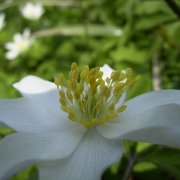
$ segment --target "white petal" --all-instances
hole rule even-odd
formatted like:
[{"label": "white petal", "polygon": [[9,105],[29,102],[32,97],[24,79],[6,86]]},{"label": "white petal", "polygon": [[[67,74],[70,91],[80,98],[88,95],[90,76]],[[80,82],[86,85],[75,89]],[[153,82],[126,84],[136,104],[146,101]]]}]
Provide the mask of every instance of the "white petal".
[{"label": "white petal", "polygon": [[9,50],[14,49],[14,45],[15,46],[13,42],[9,42],[5,44],[5,48],[7,49],[11,49]]},{"label": "white petal", "polygon": [[36,19],[38,19],[44,12],[44,10],[42,4],[39,3],[35,5],[36,10],[35,13]]},{"label": "white petal", "polygon": [[45,105],[52,110],[58,113],[62,113],[60,111],[59,97],[57,88],[55,84],[49,81],[47,81],[35,76],[27,76],[20,81],[14,84],[13,83],[13,87],[19,91],[23,96],[30,98],[44,105]]},{"label": "white petal", "polygon": [[44,11],[43,7],[40,3],[34,4],[30,3],[26,3],[22,8],[21,6],[21,11],[24,17],[31,20],[35,20],[39,18],[43,13]]},{"label": "white petal", "polygon": [[123,114],[136,114],[141,112],[146,111],[154,107],[156,107],[160,105],[168,104],[173,103],[180,104],[180,90],[158,90],[160,91],[155,91],[143,94],[134,98],[130,100],[125,103],[127,105],[127,109],[125,110]]},{"label": "white petal", "polygon": [[5,56],[8,60],[12,60],[18,56],[20,54],[16,51],[8,51]]},{"label": "white petal", "polygon": [[120,132],[119,128],[122,129],[122,127],[120,127],[123,119],[128,119],[129,115],[131,117],[137,114],[145,112],[153,108],[157,107],[161,105],[169,104],[173,103],[180,104],[180,91],[178,90],[158,90],[160,91],[155,91],[143,94],[136,97],[124,103],[127,105],[127,109],[124,112],[120,113],[118,118],[115,118],[111,120],[103,126],[101,126],[97,127],[100,132],[106,137],[113,137],[117,136],[118,137]]},{"label": "white petal", "polygon": [[16,43],[20,41],[22,41],[22,35],[19,33],[17,33],[15,34],[13,40],[14,38],[14,42],[16,42]]},{"label": "white petal", "polygon": [[68,157],[75,149],[83,136],[84,132],[79,129],[74,129],[70,131],[64,131],[60,133],[44,134],[35,134],[37,135],[19,133],[13,134],[6,137],[2,140],[0,142],[0,179],[4,180],[14,174],[33,164],[44,161],[56,161]]},{"label": "white petal", "polygon": [[109,65],[105,64],[105,65],[100,68],[100,69],[103,73],[103,77],[102,77],[104,80],[108,77],[110,77],[113,70]]},{"label": "white petal", "polygon": [[105,125],[98,128],[99,132],[105,136],[105,137],[112,138],[121,138],[130,140],[135,141],[143,141],[158,144],[170,146],[175,147],[180,147],[180,105],[174,104],[166,104],[168,105],[163,105],[156,107],[153,108],[144,112],[136,114],[137,115],[128,115],[125,117],[119,119],[120,123],[108,123]]},{"label": "white petal", "polygon": [[40,175],[40,180],[100,180],[102,174],[105,169],[110,165],[115,162],[119,160],[122,154],[122,146],[120,141],[114,140],[109,140],[104,138],[98,134],[96,130],[89,130],[86,135],[87,136],[84,136],[76,150],[69,158],[60,161],[56,163],[42,163],[39,165],[40,169],[39,173]]},{"label": "white petal", "polygon": [[5,14],[4,13],[0,13],[0,21],[5,19]]},{"label": "white petal", "polygon": [[36,76],[29,75],[31,76],[27,76],[20,81],[14,84],[13,83],[13,87],[14,87],[23,94],[35,94],[48,92],[48,91],[56,89],[56,85],[53,83],[42,79]]},{"label": "white petal", "polygon": [[73,127],[76,123],[74,123],[67,119],[66,116],[62,116],[62,114],[57,114],[52,111],[44,106],[40,105],[34,101],[30,99],[24,98],[21,98],[17,99],[1,99],[0,102],[0,121],[5,124],[9,127],[19,132],[37,133],[48,132],[54,132]]}]

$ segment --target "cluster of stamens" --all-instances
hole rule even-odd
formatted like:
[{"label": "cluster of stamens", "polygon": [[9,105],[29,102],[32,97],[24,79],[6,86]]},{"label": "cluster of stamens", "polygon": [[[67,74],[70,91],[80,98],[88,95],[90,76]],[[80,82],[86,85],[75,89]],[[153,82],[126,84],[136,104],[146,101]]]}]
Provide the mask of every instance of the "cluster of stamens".
[{"label": "cluster of stamens", "polygon": [[113,71],[110,77],[103,79],[103,73],[99,67],[90,69],[86,64],[80,73],[78,65],[74,63],[71,66],[71,70],[69,74],[69,80],[66,81],[64,76],[61,72],[55,79],[55,84],[57,85],[59,92],[59,98],[62,110],[68,114],[68,118],[73,121],[79,123],[83,125],[87,128],[91,128],[95,125],[101,125],[105,123],[111,119],[117,116],[118,114],[126,109],[126,105],[120,105],[118,108],[117,105],[123,93],[127,92],[134,84],[138,80],[138,76],[133,80],[131,76],[132,74],[132,70],[128,69],[124,71]]}]

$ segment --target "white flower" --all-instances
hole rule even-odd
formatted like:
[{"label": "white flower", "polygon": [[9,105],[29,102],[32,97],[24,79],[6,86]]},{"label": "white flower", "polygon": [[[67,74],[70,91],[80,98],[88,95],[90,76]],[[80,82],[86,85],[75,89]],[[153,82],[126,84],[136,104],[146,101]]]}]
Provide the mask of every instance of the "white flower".
[{"label": "white flower", "polygon": [[5,14],[4,13],[0,13],[0,30],[4,28],[3,27],[5,26]]},{"label": "white flower", "polygon": [[5,48],[9,51],[6,54],[6,58],[9,60],[11,60],[15,58],[20,54],[26,51],[30,46],[33,42],[34,40],[31,36],[30,30],[29,29],[25,29],[23,33],[22,34],[18,33],[15,34],[13,38],[13,42],[9,42],[5,44]]},{"label": "white flower", "polygon": [[[89,71],[86,65],[81,74],[81,84],[77,83],[79,69],[74,63],[70,73],[70,81],[67,81],[67,88],[61,87],[58,93],[55,84],[34,76],[27,76],[19,82],[14,84],[15,88],[22,93],[23,97],[16,99],[0,99],[0,122],[16,131],[16,133],[10,134],[0,141],[0,179],[5,179],[27,167],[33,164],[37,164],[39,171],[39,180],[96,180],[100,179],[102,172],[110,165],[121,158],[123,151],[122,141],[126,139],[134,141],[146,141],[152,143],[165,145],[173,147],[180,147],[180,90],[164,90],[147,93],[136,97],[124,103],[119,103],[121,99],[119,95],[130,88],[135,79],[131,78],[131,72],[129,69],[124,72],[114,72],[110,77],[106,79],[107,85],[102,78],[102,74],[98,68]],[[64,76],[61,74],[54,80],[57,85],[63,86]],[[59,93],[61,103],[62,111],[59,105]],[[126,82],[121,80],[126,77]]]},{"label": "white flower", "polygon": [[34,4],[30,2],[26,3],[23,7],[22,6],[20,10],[23,16],[27,19],[31,20],[35,20],[39,19],[44,12],[43,6],[42,5],[38,3]]}]

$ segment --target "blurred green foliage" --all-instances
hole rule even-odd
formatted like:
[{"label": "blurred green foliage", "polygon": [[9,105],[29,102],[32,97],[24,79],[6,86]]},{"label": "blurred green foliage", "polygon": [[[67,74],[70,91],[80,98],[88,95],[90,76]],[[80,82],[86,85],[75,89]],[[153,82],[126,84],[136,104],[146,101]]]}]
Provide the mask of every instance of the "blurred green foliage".
[{"label": "blurred green foliage", "polygon": [[[52,81],[59,72],[68,73],[71,63],[75,62],[82,66],[87,63],[90,67],[108,64],[115,69],[122,69],[127,67],[131,67],[135,75],[140,73],[141,79],[134,88],[128,95],[128,98],[156,89],[153,84],[154,78],[153,70],[154,66],[158,66],[159,74],[160,89],[180,89],[180,22],[177,16],[166,3],[165,0],[116,0],[112,1],[106,0],[86,0],[82,1],[78,0],[71,1],[67,0],[62,1],[50,0],[38,0],[44,4],[45,12],[39,20],[33,21],[27,20],[23,18],[19,10],[20,6],[26,1],[16,0],[12,1],[0,0],[0,10],[6,14],[6,26],[0,32],[0,98],[14,98],[20,96],[12,87],[12,84],[27,75],[33,74]],[[147,179],[161,180],[180,179],[180,151],[159,146],[142,143],[125,142],[126,148],[126,152],[120,162],[114,165],[105,172],[103,176],[103,180],[116,180],[123,179],[131,161],[135,157],[130,173],[131,179],[136,180]],[[6,51],[4,47],[5,43],[12,40],[14,33],[23,31],[27,27],[31,29],[32,34],[36,35],[39,34],[39,37],[29,50],[10,62],[5,57]],[[35,166],[22,172],[10,180],[37,180],[39,174]],[[0,137],[2,138],[12,131],[0,128]],[[53,30],[58,28],[58,33],[48,35],[49,29]],[[176,4],[180,6],[180,1],[176,0]],[[118,34],[120,29],[123,33],[122,35]],[[45,30],[45,35],[40,34]]]}]

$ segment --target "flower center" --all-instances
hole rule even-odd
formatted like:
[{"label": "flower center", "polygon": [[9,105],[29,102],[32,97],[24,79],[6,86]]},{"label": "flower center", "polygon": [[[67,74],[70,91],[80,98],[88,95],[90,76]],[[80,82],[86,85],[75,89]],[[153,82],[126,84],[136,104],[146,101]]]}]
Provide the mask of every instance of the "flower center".
[{"label": "flower center", "polygon": [[[103,79],[103,73],[99,67],[90,69],[86,64],[80,73],[78,65],[74,63],[71,66],[71,70],[69,74],[69,79],[65,83],[65,78],[63,74],[59,74],[59,76],[55,78],[55,83],[58,87],[60,99],[61,109],[68,114],[68,118],[73,121],[79,123],[83,125],[87,128],[91,128],[95,125],[102,125],[118,115],[118,114],[126,109],[126,105],[117,105],[124,92],[125,94],[134,84],[139,78],[138,76],[133,80],[131,76],[133,71],[129,68],[124,71],[113,71],[110,77]],[[64,87],[66,84],[66,88]]]},{"label": "flower center", "polygon": [[30,45],[30,41],[29,41],[25,39],[21,39],[21,41],[19,41],[16,43],[16,47],[19,52],[23,52],[27,50],[29,45]]}]

